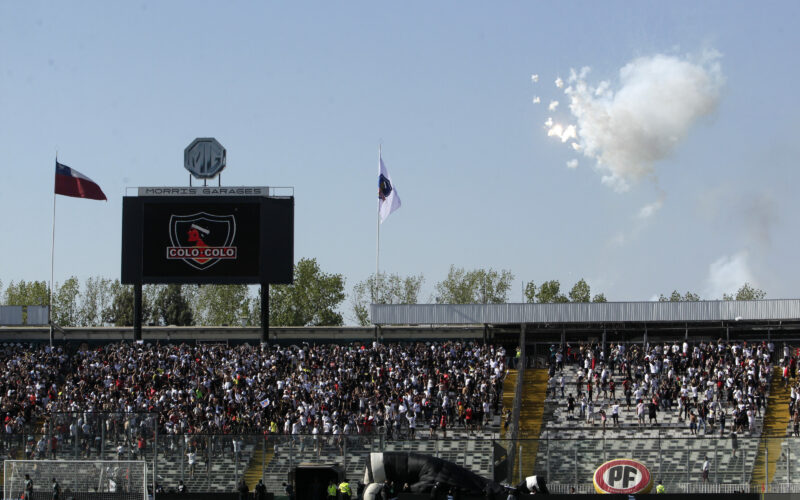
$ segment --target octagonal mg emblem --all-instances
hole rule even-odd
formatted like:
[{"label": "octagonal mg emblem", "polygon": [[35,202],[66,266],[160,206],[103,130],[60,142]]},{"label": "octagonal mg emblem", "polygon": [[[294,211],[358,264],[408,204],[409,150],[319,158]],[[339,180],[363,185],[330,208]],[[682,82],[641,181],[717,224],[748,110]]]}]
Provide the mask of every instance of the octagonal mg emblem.
[{"label": "octagonal mg emblem", "polygon": [[184,151],[184,166],[195,178],[202,179],[209,179],[218,175],[226,167],[226,149],[214,138],[196,138]]}]

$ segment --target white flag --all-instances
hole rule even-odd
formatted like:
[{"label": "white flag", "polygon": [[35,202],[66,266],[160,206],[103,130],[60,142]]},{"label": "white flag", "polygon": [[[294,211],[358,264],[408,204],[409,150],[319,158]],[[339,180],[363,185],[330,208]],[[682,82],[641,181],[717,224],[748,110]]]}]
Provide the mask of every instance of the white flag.
[{"label": "white flag", "polygon": [[401,201],[397,192],[393,184],[390,176],[381,158],[379,156],[379,215],[381,223],[392,213],[401,207]]}]

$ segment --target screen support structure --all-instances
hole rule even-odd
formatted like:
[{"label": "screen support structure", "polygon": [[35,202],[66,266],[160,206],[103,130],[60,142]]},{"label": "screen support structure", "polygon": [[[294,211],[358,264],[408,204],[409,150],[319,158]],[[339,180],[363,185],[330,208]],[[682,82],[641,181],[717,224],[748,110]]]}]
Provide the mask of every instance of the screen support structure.
[{"label": "screen support structure", "polygon": [[142,285],[141,281],[137,281],[134,285],[134,297],[133,326],[134,340],[138,341],[142,340]]},{"label": "screen support structure", "polygon": [[261,345],[268,345],[269,341],[269,284],[266,282],[261,282],[261,305],[260,309],[261,331]]}]

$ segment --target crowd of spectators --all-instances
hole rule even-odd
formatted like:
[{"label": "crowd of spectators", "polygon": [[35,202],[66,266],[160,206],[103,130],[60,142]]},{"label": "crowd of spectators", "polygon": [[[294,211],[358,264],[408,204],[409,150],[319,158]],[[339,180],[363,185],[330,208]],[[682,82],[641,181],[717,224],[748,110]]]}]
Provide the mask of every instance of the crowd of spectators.
[{"label": "crowd of spectators", "polygon": [[466,342],[427,343],[276,346],[114,343],[96,347],[82,346],[72,352],[64,347],[6,344],[0,346],[0,413],[7,437],[42,422],[41,435],[53,441],[31,443],[29,453],[39,457],[55,452],[60,443],[78,441],[87,451],[102,434],[116,442],[121,435],[120,453],[146,447],[157,421],[159,436],[213,434],[243,434],[340,435],[384,432],[388,438],[415,438],[417,428],[427,428],[430,437],[458,425],[469,430],[479,429],[500,409],[502,385],[506,370],[506,352],[502,347]]},{"label": "crowd of spectators", "polygon": [[[550,389],[552,396],[563,399],[569,420],[583,419],[592,426],[599,420],[604,433],[610,416],[612,426],[622,425],[626,411],[636,427],[659,424],[658,415],[662,412],[672,412],[691,434],[699,436],[718,432],[755,433],[756,419],[763,411],[772,374],[772,363],[777,361],[774,343],[769,342],[719,342],[672,342],[643,346],[639,344],[626,345],[622,344],[610,345],[605,353],[599,344],[567,346],[566,351],[553,346],[550,353]],[[779,362],[788,366],[795,363],[791,350],[786,346]],[[566,377],[571,372],[575,377]]]}]

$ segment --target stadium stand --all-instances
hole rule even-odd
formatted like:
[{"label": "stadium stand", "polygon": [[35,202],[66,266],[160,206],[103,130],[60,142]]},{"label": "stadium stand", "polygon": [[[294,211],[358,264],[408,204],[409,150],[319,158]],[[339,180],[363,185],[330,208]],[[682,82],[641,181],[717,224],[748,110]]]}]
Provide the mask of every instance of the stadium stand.
[{"label": "stadium stand", "polygon": [[506,354],[504,348],[463,342],[398,344],[308,345],[263,348],[244,345],[109,344],[93,348],[83,345],[73,352],[61,347],[4,344],[0,349],[0,388],[3,396],[0,414],[5,426],[3,454],[13,458],[129,459],[158,457],[157,482],[170,486],[183,479],[190,491],[233,491],[237,479],[258,456],[273,492],[293,464],[303,461],[342,463],[354,481],[363,473],[363,458],[369,451],[404,449],[437,453],[486,472],[491,470],[491,441],[462,438],[493,437],[499,432],[502,386],[506,371]]},{"label": "stadium stand", "polygon": [[[544,414],[544,423],[535,464],[525,464],[550,478],[550,483],[590,484],[594,468],[607,460],[624,456],[637,459],[655,466],[658,477],[671,484],[702,482],[701,464],[708,458],[714,483],[763,483],[763,457],[769,456],[771,475],[781,473],[781,463],[777,465],[780,445],[777,439],[770,455],[763,450],[770,442],[761,439],[768,399],[774,412],[785,412],[785,407],[770,388],[781,384],[782,368],[771,368],[777,354],[771,342],[699,342],[694,344],[684,341],[653,345],[646,349],[639,345],[612,345],[607,356],[597,344],[568,347],[565,352],[553,346],[549,356],[549,379]],[[787,346],[780,360],[780,365],[796,365],[795,358]],[[788,426],[784,418],[782,432]]]}]

